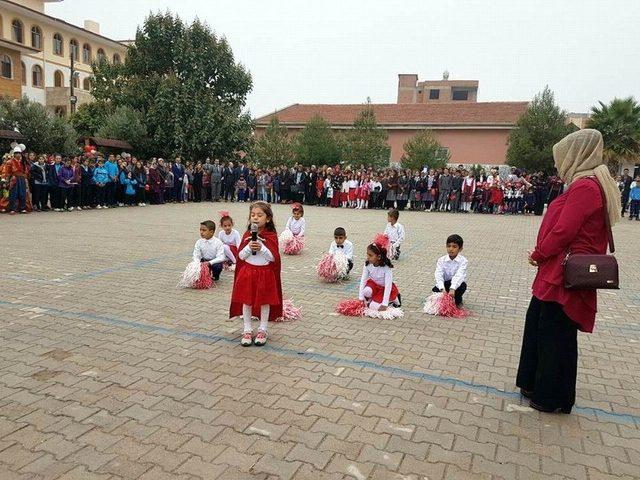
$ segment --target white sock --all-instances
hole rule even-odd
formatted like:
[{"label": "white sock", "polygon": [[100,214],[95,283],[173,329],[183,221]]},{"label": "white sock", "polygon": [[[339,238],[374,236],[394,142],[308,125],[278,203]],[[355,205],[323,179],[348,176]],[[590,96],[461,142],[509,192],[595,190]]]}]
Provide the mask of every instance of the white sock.
[{"label": "white sock", "polygon": [[244,304],[243,307],[243,314],[244,332],[251,332],[252,330],[252,307],[249,305]]},{"label": "white sock", "polygon": [[270,305],[262,305],[261,307],[260,320],[260,325],[259,329],[264,331],[267,332],[270,310]]}]

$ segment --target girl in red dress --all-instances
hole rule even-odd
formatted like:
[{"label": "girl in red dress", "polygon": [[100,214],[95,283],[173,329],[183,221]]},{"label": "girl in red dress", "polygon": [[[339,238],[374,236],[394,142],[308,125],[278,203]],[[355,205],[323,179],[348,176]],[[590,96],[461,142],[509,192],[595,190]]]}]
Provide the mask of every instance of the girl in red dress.
[{"label": "girl in red dress", "polygon": [[388,241],[382,236],[378,236],[367,248],[366,260],[361,279],[359,291],[359,300],[366,302],[370,309],[380,311],[386,311],[389,306],[401,307],[401,300],[399,292],[393,280],[393,265],[387,255]]},{"label": "girl in red dress", "polygon": [[[270,204],[258,200],[250,206],[249,224],[240,244],[231,300],[230,313],[230,318],[242,316],[244,323],[244,331],[241,341],[241,345],[246,346],[253,344],[257,346],[265,345],[267,340],[267,326],[269,320],[275,320],[281,317],[283,304],[281,281],[281,262],[279,252],[278,237],[273,219],[273,214]],[[260,326],[254,339],[252,329],[252,316],[260,317]],[[251,226],[254,222],[258,227],[258,241],[252,241]]]}]

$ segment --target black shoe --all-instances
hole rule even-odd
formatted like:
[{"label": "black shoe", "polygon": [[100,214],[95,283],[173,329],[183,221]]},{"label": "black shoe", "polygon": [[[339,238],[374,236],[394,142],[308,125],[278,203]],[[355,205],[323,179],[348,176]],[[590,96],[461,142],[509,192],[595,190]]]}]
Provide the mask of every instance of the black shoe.
[{"label": "black shoe", "polygon": [[532,401],[530,401],[529,404],[530,407],[538,411],[545,413],[557,413],[570,414],[573,406],[553,407],[547,407],[539,405]]},{"label": "black shoe", "polygon": [[396,302],[398,308],[402,307],[401,296],[402,295],[398,294]]},{"label": "black shoe", "polygon": [[220,275],[216,275],[218,276],[213,276],[213,280],[217,282],[218,280],[219,282]]},{"label": "black shoe", "polygon": [[521,388],[520,391],[521,395],[526,398],[530,399],[533,394],[533,391],[528,390]]}]

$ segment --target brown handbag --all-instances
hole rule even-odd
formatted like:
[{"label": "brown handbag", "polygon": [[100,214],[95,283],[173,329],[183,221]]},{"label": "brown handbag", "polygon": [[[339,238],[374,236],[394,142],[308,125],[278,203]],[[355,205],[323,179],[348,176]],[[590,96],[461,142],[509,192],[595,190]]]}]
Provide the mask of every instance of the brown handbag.
[{"label": "brown handbag", "polygon": [[[613,255],[601,254],[572,254],[568,252],[563,263],[564,267],[564,278],[565,288],[570,290],[603,289],[619,289],[619,273],[617,260]],[[608,243],[609,249],[612,254],[615,252],[614,240],[607,208],[606,196],[599,182],[594,179],[598,185],[603,199],[603,207],[608,236]]]}]

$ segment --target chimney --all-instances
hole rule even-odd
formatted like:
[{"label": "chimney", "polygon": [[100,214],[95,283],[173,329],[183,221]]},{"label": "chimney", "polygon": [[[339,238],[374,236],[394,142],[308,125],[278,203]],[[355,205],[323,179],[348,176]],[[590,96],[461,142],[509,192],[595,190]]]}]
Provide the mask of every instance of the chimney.
[{"label": "chimney", "polygon": [[96,34],[100,34],[100,24],[92,20],[85,20],[84,23],[84,28],[89,31]]}]

